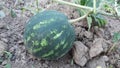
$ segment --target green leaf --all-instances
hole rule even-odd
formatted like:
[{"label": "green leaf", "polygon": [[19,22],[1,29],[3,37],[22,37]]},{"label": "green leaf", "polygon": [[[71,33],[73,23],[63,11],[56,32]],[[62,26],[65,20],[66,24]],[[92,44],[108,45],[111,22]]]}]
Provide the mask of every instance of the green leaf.
[{"label": "green leaf", "polygon": [[113,36],[113,41],[114,43],[119,41],[120,39],[120,33],[116,32],[115,32]]},{"label": "green leaf", "polygon": [[7,56],[9,60],[12,56],[13,55],[9,52],[5,51],[6,56],[7,54]]},{"label": "green leaf", "polygon": [[102,27],[106,25],[106,20],[100,18],[96,18],[100,21],[98,21],[99,27]]},{"label": "green leaf", "polygon": [[11,68],[10,59],[12,56],[13,55],[9,52],[8,51],[4,51],[5,54],[7,59],[7,65],[6,63],[5,68]]},{"label": "green leaf", "polygon": [[98,25],[97,26],[101,27],[102,26],[99,18],[96,18],[96,22]]},{"label": "green leaf", "polygon": [[81,0],[81,5],[85,5],[86,4],[88,0]]},{"label": "green leaf", "polygon": [[[93,7],[93,0],[87,0],[86,6]],[[96,7],[100,7],[99,6],[102,1],[103,0],[96,0],[96,4],[97,2]]]},{"label": "green leaf", "polygon": [[5,17],[5,13],[2,11],[0,11],[0,18],[4,18]]},{"label": "green leaf", "polygon": [[91,17],[87,17],[88,29],[89,30],[90,30],[92,23],[92,18]]},{"label": "green leaf", "polygon": [[8,62],[5,66],[5,68],[11,68],[11,64],[9,63]]},{"label": "green leaf", "polygon": [[14,17],[18,17],[17,16],[14,10],[12,8],[11,10],[11,17],[16,18]]},{"label": "green leaf", "polygon": [[3,62],[3,58],[1,56],[0,59],[0,63]]},{"label": "green leaf", "polygon": [[89,0],[86,2],[86,6],[93,7],[93,0]]},{"label": "green leaf", "polygon": [[21,9],[22,13],[25,12],[26,9],[23,7]]},{"label": "green leaf", "polygon": [[97,13],[96,18],[99,19],[99,22],[101,26],[99,27],[105,26],[107,22],[103,15],[99,14],[98,15]]},{"label": "green leaf", "polygon": [[[88,0],[75,0],[74,2],[77,4],[81,5],[85,5],[87,1]],[[83,16],[85,14],[85,10],[77,8],[77,12],[78,11],[80,16]]]},{"label": "green leaf", "polygon": [[94,21],[93,20],[93,25],[96,26],[102,27],[106,25],[107,22],[105,18],[103,18],[105,17],[100,14],[92,14],[91,17],[92,17]]},{"label": "green leaf", "polygon": [[120,6],[120,0],[117,0],[117,4],[119,4]]},{"label": "green leaf", "polygon": [[74,1],[76,4],[85,5],[86,0],[76,0]]}]

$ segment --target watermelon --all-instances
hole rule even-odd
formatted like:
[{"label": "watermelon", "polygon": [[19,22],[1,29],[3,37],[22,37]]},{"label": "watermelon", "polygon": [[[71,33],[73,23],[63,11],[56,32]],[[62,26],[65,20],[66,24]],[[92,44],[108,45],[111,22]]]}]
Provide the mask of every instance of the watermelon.
[{"label": "watermelon", "polygon": [[31,18],[26,24],[25,26],[24,35],[24,40],[25,46],[29,53],[34,54],[32,55],[38,58],[52,60],[57,59],[61,57],[67,53],[72,47],[72,45],[75,39],[75,33],[74,29],[70,23],[68,21],[67,15],[66,17],[63,13],[53,10],[46,10],[44,11],[43,11],[39,13],[32,17]]}]

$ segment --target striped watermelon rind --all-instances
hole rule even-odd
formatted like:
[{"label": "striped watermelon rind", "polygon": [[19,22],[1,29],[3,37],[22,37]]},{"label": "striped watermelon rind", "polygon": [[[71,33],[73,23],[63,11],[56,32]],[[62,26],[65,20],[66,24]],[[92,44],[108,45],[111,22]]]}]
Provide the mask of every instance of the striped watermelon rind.
[{"label": "striped watermelon rind", "polygon": [[43,59],[49,59],[47,60],[57,59],[61,57],[67,53],[72,47],[72,45],[75,39],[75,32],[73,27],[72,26],[68,21],[67,15],[66,17],[63,13],[53,10],[47,10],[42,12],[41,12],[32,17],[26,24],[25,27],[24,36],[24,40],[26,48],[26,49],[36,57]]}]

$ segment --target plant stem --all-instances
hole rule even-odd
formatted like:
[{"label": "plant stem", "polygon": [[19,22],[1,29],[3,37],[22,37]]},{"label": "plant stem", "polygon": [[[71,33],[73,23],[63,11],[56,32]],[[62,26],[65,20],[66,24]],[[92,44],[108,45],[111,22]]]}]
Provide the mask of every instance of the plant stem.
[{"label": "plant stem", "polygon": [[114,8],[116,13],[118,14],[117,5],[117,0],[115,0],[115,8]]},{"label": "plant stem", "polygon": [[68,21],[71,23],[77,22],[85,18],[91,13],[94,11],[89,11],[88,13],[76,19],[72,19]]},{"label": "plant stem", "polygon": [[73,6],[79,8],[86,9],[87,10],[91,10],[89,11],[93,10],[93,8],[85,6],[79,5],[72,3],[61,0],[52,0],[58,2],[59,2],[59,3],[68,5]]},{"label": "plant stem", "polygon": [[37,12],[39,11],[39,5],[38,0],[36,0]]},{"label": "plant stem", "polygon": [[[108,16],[114,17],[114,15],[110,13],[104,12],[106,11],[97,10],[97,13],[99,13],[103,15]],[[119,15],[118,17],[120,17]]]},{"label": "plant stem", "polygon": [[117,44],[118,43],[113,43],[112,47],[109,49],[107,54],[108,54],[114,49]]},{"label": "plant stem", "polygon": [[96,0],[93,0],[93,5],[95,15],[96,13]]}]

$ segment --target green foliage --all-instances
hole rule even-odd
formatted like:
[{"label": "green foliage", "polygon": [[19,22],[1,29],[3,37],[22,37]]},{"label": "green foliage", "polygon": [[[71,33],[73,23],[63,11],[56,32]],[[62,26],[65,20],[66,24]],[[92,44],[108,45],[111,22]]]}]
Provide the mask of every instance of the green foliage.
[{"label": "green foliage", "polygon": [[103,5],[103,10],[105,10],[107,12],[112,13],[113,11],[113,10],[110,5],[106,4]]},{"label": "green foliage", "polygon": [[89,31],[92,25],[92,17],[87,17],[88,27],[88,29]]},{"label": "green foliage", "polygon": [[120,0],[117,0],[117,2],[120,6]]},{"label": "green foliage", "polygon": [[103,27],[105,26],[107,22],[106,21],[104,17],[100,14],[92,14],[88,16],[87,19],[88,26],[88,30],[90,30],[90,28],[94,26]]},{"label": "green foliage", "polygon": [[6,63],[5,68],[11,68],[10,60],[12,56],[12,54],[10,52],[6,51],[5,52],[5,56],[7,59],[7,65]]},{"label": "green foliage", "polygon": [[[92,26],[92,25],[100,27],[105,26],[106,22],[107,23],[105,18],[100,14],[96,13],[98,14],[91,13],[93,14],[89,14],[88,18],[87,16],[88,29],[89,30]],[[75,3],[78,4],[85,6],[92,7],[93,7],[93,0],[75,0]],[[78,9],[80,16],[81,16],[85,15],[88,11],[89,10]],[[97,0],[96,8],[97,7],[98,9],[101,3],[101,0]],[[107,7],[106,6],[106,8],[107,8]]]},{"label": "green foliage", "polygon": [[[87,0],[86,6],[93,7],[93,0]],[[98,8],[101,2],[101,0],[96,0],[96,4],[97,2],[96,7]]]},{"label": "green foliage", "polygon": [[16,13],[12,8],[10,12],[11,14],[12,19],[13,18],[17,17],[17,14]]},{"label": "green foliage", "polygon": [[[75,0],[75,3],[78,4],[85,6],[93,7],[93,0]],[[101,0],[97,0],[96,3],[97,1],[96,7],[99,7],[99,3],[100,5]]]},{"label": "green foliage", "polygon": [[113,68],[113,65],[109,65],[109,68]]},{"label": "green foliage", "polygon": [[9,63],[8,62],[5,66],[5,68],[11,68],[11,64]]},{"label": "green foliage", "polygon": [[92,14],[91,16],[93,20],[93,25],[96,26],[101,27],[105,26],[107,22],[106,21],[104,17],[100,14]]},{"label": "green foliage", "polygon": [[6,51],[5,52],[6,58],[9,59],[13,56],[12,55],[10,52]]},{"label": "green foliage", "polygon": [[3,61],[3,59],[0,55],[0,63],[4,62]]},{"label": "green foliage", "polygon": [[114,43],[120,41],[120,33],[119,32],[115,32],[113,36],[113,41]]},{"label": "green foliage", "polygon": [[120,41],[120,33],[119,32],[115,32],[113,36],[113,43],[112,47],[108,50],[108,53],[112,52],[110,51],[114,51],[118,48],[116,48],[116,44]]},{"label": "green foliage", "polygon": [[106,12],[115,14],[116,10],[115,12],[115,6],[114,8],[115,3],[114,5],[114,0],[108,0],[110,1],[106,0],[103,0],[102,4],[101,2],[101,10],[105,11]]},{"label": "green foliage", "polygon": [[1,57],[0,55],[0,64],[5,60],[7,60],[7,64],[5,64],[4,68],[12,68],[10,62],[10,58],[11,60],[12,54],[10,52],[6,51],[4,51],[4,57]]},{"label": "green foliage", "polygon": [[120,5],[119,0],[114,1],[116,0],[103,0],[101,6],[101,10],[105,11],[114,15],[115,16],[119,16],[120,18]]},{"label": "green foliage", "polygon": [[40,6],[39,5],[39,0],[36,0],[32,3],[28,4],[21,8],[22,12],[26,11],[30,11],[33,15],[34,13],[34,15],[44,9]]}]

